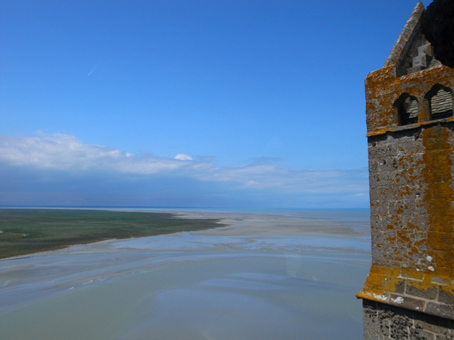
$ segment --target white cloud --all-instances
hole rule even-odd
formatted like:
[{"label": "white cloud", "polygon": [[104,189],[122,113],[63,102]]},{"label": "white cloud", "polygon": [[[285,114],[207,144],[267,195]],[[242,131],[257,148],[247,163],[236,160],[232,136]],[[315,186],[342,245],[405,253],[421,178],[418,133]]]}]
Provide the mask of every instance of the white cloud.
[{"label": "white cloud", "polygon": [[85,144],[73,136],[57,133],[52,135],[40,133],[36,136],[26,136],[16,137],[0,135],[0,163],[12,166],[54,170],[70,173],[88,173],[92,171],[122,174],[155,176],[159,175],[184,177],[199,181],[223,182],[236,189],[261,190],[276,190],[282,193],[312,193],[316,194],[343,193],[350,195],[358,195],[368,193],[367,171],[293,171],[286,167],[276,164],[250,164],[240,167],[216,167],[212,159],[193,160],[190,156],[179,154],[174,158],[157,157],[148,155],[138,155],[118,150],[105,146]]},{"label": "white cloud", "polygon": [[60,170],[70,171],[93,170],[104,170],[136,174],[151,174],[168,172],[183,168],[185,164],[169,158],[164,158],[148,156],[138,156],[131,153],[120,151],[106,146],[83,144],[80,140],[73,136],[58,133],[49,135],[40,133],[37,137],[22,137],[0,136],[0,161],[11,165],[22,166],[30,166]]},{"label": "white cloud", "polygon": [[175,159],[180,160],[186,161],[187,160],[193,160],[190,156],[183,154],[179,154],[175,156]]}]

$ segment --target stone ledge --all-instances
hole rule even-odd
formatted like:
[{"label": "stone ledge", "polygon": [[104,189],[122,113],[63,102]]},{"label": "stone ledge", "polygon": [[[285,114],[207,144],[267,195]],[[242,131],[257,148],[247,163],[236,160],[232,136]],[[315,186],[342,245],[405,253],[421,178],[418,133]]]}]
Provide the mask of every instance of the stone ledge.
[{"label": "stone ledge", "polygon": [[451,305],[451,306],[434,302],[429,302],[426,307],[424,311],[425,313],[450,319],[454,319],[454,306]]},{"label": "stone ledge", "polygon": [[454,305],[443,304],[436,301],[429,300],[412,297],[408,296],[409,295],[392,294],[383,295],[374,297],[375,296],[367,296],[364,294],[358,294],[357,297],[361,299],[380,303],[397,307],[407,310],[412,311],[419,312],[430,315],[443,318],[454,321]]},{"label": "stone ledge", "polygon": [[362,299],[381,303],[427,314],[448,319],[454,323],[454,286],[450,285],[443,285],[431,283],[431,277],[421,272],[401,271],[399,272],[387,270],[383,271],[383,268],[373,266],[363,289],[356,296]]},{"label": "stone ledge", "polygon": [[400,126],[387,127],[367,132],[366,137],[372,137],[386,134],[392,132],[398,132],[417,129],[421,127],[425,127],[435,125],[442,123],[450,123],[454,122],[454,116],[452,117],[439,119],[419,122],[418,123]]}]

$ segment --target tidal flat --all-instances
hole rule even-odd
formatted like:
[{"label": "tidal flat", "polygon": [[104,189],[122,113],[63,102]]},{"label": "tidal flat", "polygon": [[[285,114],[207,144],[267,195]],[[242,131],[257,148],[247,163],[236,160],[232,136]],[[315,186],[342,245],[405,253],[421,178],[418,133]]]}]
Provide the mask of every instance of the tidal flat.
[{"label": "tidal flat", "polygon": [[183,212],[171,211],[183,220],[220,220],[222,224],[215,229],[181,232],[165,235],[118,240],[106,240],[101,242],[71,246],[65,249],[0,260],[0,339],[214,339],[346,339],[360,339],[362,335],[362,315],[361,302],[354,297],[362,287],[370,266],[370,245],[368,211],[302,211],[280,213],[272,212]]}]

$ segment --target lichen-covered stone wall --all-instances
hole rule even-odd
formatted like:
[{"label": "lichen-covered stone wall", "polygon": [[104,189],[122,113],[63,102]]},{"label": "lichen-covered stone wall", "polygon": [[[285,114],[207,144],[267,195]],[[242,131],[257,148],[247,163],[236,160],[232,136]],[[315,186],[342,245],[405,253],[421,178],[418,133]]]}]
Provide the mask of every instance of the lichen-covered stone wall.
[{"label": "lichen-covered stone wall", "polygon": [[[454,116],[435,120],[431,113],[430,96],[436,89],[454,89],[454,71],[442,65],[404,76],[396,77],[394,68],[387,67],[371,73],[366,79],[367,117],[369,155],[372,255],[372,267],[363,290],[357,295],[362,298],[385,303],[454,320],[454,160]],[[419,112],[417,123],[399,126],[399,110],[393,105],[404,92],[417,99]],[[441,105],[452,105],[452,98],[444,94],[444,99],[450,103]]]},{"label": "lichen-covered stone wall", "polygon": [[379,135],[389,131],[393,131],[403,129],[399,125],[398,109],[394,105],[401,95],[405,93],[415,97],[419,104],[419,115],[418,124],[421,126],[432,119],[431,115],[430,102],[426,97],[437,84],[450,88],[454,91],[453,82],[454,69],[449,68],[438,64],[437,66],[411,74],[399,77],[396,76],[396,68],[392,66],[385,67],[379,70],[370,73],[366,79],[366,119],[368,136]]}]

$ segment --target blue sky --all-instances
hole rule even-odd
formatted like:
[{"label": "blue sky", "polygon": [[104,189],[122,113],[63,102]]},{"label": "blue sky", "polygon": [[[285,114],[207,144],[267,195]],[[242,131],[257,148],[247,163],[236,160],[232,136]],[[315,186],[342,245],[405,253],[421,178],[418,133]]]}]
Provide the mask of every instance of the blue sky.
[{"label": "blue sky", "polygon": [[367,73],[381,67],[417,1],[383,1],[202,0],[63,0],[46,1],[2,0],[0,4],[0,198],[0,205],[117,205],[249,208],[311,208],[368,207],[367,150],[365,120],[364,79]]}]

